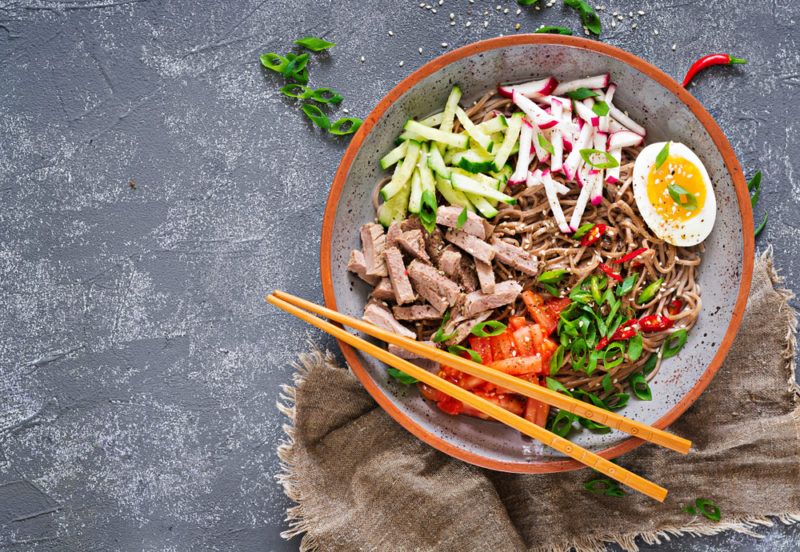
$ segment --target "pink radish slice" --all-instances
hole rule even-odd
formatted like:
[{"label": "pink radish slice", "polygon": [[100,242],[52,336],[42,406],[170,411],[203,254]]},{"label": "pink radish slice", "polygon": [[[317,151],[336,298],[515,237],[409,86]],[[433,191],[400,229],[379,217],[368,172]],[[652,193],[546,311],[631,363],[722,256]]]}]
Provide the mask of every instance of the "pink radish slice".
[{"label": "pink radish slice", "polygon": [[[526,184],[528,188],[536,186],[543,185],[543,173],[541,169],[536,169],[535,171],[529,172]],[[567,193],[571,190],[567,186],[557,181],[553,180],[554,187],[557,194],[562,195]]]},{"label": "pink radish slice", "polygon": [[556,125],[558,121],[550,115],[546,113],[530,99],[514,91],[512,94],[512,102],[525,113],[530,121],[542,129],[550,128]]},{"label": "pink radish slice", "polygon": [[552,76],[544,79],[538,80],[516,85],[498,86],[498,93],[506,97],[512,97],[514,91],[528,97],[535,96],[545,96],[549,94],[555,89],[558,83]]},{"label": "pink radish slice", "polygon": [[[555,173],[561,171],[563,164],[563,152],[564,146],[563,137],[563,133],[561,129],[563,123],[561,123],[554,127],[551,134],[551,143],[553,147],[553,152],[551,160],[551,171]],[[563,106],[560,100],[554,100],[552,106],[553,116],[560,121],[562,121],[563,115]]]},{"label": "pink radish slice", "polygon": [[617,148],[615,149],[610,149],[609,153],[613,158],[617,160],[618,166],[611,168],[607,169],[606,172],[605,181],[610,184],[614,184],[619,182],[620,170],[619,162],[621,164],[621,149]]},{"label": "pink radish slice", "polygon": [[517,161],[515,170],[509,179],[509,184],[519,184],[527,181],[528,169],[531,159],[531,145],[533,134],[533,128],[527,120],[523,119],[523,124],[520,133],[520,149],[517,157]]},{"label": "pink radish slice", "polygon": [[588,88],[593,89],[600,88],[604,88],[610,83],[610,75],[608,74],[599,75],[560,83],[552,90],[552,95],[562,95],[568,92],[574,91],[580,88]]},{"label": "pink radish slice", "polygon": [[550,155],[548,151],[543,148],[539,141],[539,136],[545,137],[543,133],[539,128],[533,128],[534,134],[532,138],[532,144],[535,151],[537,157],[541,163],[546,163],[550,159]]},{"label": "pink radish slice", "polygon": [[[603,170],[590,170],[590,176],[593,188],[591,199],[592,205],[598,205],[602,202],[603,186]],[[608,136],[605,132],[595,132],[593,144],[594,148],[600,151],[606,151]]]},{"label": "pink radish slice", "polygon": [[614,132],[609,136],[608,150],[637,146],[642,144],[644,140],[644,137],[632,131],[626,130]]},{"label": "pink radish slice", "polygon": [[565,233],[571,233],[572,229],[568,225],[562,209],[558,199],[555,187],[555,182],[553,181],[549,171],[544,171],[542,174],[542,179],[550,208],[556,221],[561,231]]},{"label": "pink radish slice", "polygon": [[578,167],[582,160],[580,153],[580,149],[587,149],[592,139],[593,128],[589,125],[584,125],[581,131],[578,139],[573,145],[573,149],[572,150],[563,164],[563,170],[568,179],[572,180],[575,178]]},{"label": "pink radish slice", "polygon": [[575,111],[578,116],[582,120],[586,122],[591,124],[592,126],[597,127],[599,123],[599,117],[592,111],[591,107],[582,102],[575,102]]},{"label": "pink radish slice", "polygon": [[575,230],[580,227],[581,220],[587,204],[589,201],[592,190],[591,186],[583,186],[575,205],[569,224],[572,229]]},{"label": "pink radish slice", "polygon": [[612,104],[609,104],[610,110],[609,114],[620,123],[628,129],[642,136],[646,136],[646,130],[618,108]]}]

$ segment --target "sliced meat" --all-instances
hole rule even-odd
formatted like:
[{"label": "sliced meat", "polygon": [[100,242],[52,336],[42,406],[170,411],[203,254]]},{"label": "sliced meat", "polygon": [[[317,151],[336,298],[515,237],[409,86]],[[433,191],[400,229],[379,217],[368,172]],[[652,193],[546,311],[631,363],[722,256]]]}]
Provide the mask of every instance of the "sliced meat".
[{"label": "sliced meat", "polygon": [[417,216],[412,215],[407,218],[400,223],[401,230],[404,232],[412,230],[422,230],[423,227],[421,222]]},{"label": "sliced meat", "polygon": [[425,242],[423,236],[423,231],[416,229],[405,232],[402,232],[395,240],[397,245],[409,254],[418,259],[428,262],[430,258],[425,248]]},{"label": "sliced meat", "polygon": [[393,289],[390,281],[388,277],[386,278],[382,278],[376,287],[371,291],[370,297],[382,301],[393,301],[395,298]]},{"label": "sliced meat", "polygon": [[396,241],[398,237],[402,234],[402,230],[399,222],[395,221],[389,227],[386,233],[386,247],[393,247],[397,245]]},{"label": "sliced meat", "polygon": [[412,282],[417,293],[426,300],[436,309],[441,313],[449,306],[454,305],[461,295],[461,290],[458,284],[443,275],[431,266],[414,259],[408,267],[408,274]]},{"label": "sliced meat", "polygon": [[487,294],[495,293],[495,277],[494,270],[491,263],[485,263],[482,261],[475,259],[475,267],[480,286],[481,291]]},{"label": "sliced meat", "polygon": [[[433,372],[438,372],[439,367],[439,363],[434,361],[407,351],[393,344],[389,344],[388,347],[389,352],[399,357],[409,361],[423,369]],[[432,342],[422,342],[428,345],[435,346]]]},{"label": "sliced meat", "polygon": [[410,305],[412,306],[400,307],[393,307],[392,311],[396,319],[407,321],[430,320],[436,320],[441,318],[441,312],[430,305]]},{"label": "sliced meat", "polygon": [[480,287],[474,264],[475,264],[475,260],[467,255],[463,255],[462,258],[459,269],[459,281],[466,292],[472,292],[476,290]]},{"label": "sliced meat", "polygon": [[400,305],[413,302],[416,297],[407,274],[402,255],[399,249],[395,247],[390,247],[385,249],[384,254],[384,259],[389,275],[389,277],[397,304]]},{"label": "sliced meat", "polygon": [[472,235],[460,230],[450,229],[445,235],[445,239],[454,244],[477,259],[488,263],[491,262],[495,255],[495,251],[492,246]]},{"label": "sliced meat", "polygon": [[451,246],[448,246],[442,253],[439,259],[438,266],[448,277],[457,279],[460,265],[462,258],[461,253]]},{"label": "sliced meat", "polygon": [[446,245],[443,234],[437,227],[432,232],[424,234],[425,244],[426,251],[433,263],[438,266],[441,255],[445,249]]},{"label": "sliced meat", "polygon": [[386,245],[386,237],[380,224],[374,223],[367,223],[360,228],[361,239],[363,252],[367,269],[367,274],[371,276],[379,276],[383,277],[388,275],[387,269],[384,262],[383,255]]},{"label": "sliced meat", "polygon": [[375,286],[380,280],[380,278],[376,276],[369,276],[367,273],[367,269],[364,256],[361,250],[353,250],[351,252],[347,266],[347,270],[354,273],[363,280],[372,286]]},{"label": "sliced meat", "polygon": [[473,327],[480,322],[484,321],[491,315],[491,311],[486,311],[476,316],[462,321],[455,325],[454,329],[450,331],[453,335],[449,340],[445,341],[446,346],[454,345],[459,343],[468,337]]},{"label": "sliced meat", "polygon": [[522,290],[522,286],[513,280],[507,280],[496,284],[494,293],[488,294],[481,291],[472,292],[467,295],[464,303],[464,316],[473,316],[484,311],[497,308],[514,302]]},{"label": "sliced meat", "polygon": [[388,331],[414,339],[416,338],[416,334],[404,326],[393,317],[391,312],[382,305],[375,302],[371,302],[366,305],[364,312],[363,319],[371,323]]},{"label": "sliced meat", "polygon": [[523,249],[517,246],[508,243],[496,237],[492,239],[491,244],[496,253],[496,258],[501,262],[526,274],[534,276],[537,274],[537,269],[538,261],[536,257]]},{"label": "sliced meat", "polygon": [[[458,219],[463,211],[463,207],[453,206],[443,206],[438,208],[436,213],[437,217],[436,222],[438,224],[452,228],[457,228],[458,224]],[[464,232],[472,235],[482,240],[486,239],[486,230],[483,223],[484,219],[473,212],[467,211],[467,219],[460,229]]]}]

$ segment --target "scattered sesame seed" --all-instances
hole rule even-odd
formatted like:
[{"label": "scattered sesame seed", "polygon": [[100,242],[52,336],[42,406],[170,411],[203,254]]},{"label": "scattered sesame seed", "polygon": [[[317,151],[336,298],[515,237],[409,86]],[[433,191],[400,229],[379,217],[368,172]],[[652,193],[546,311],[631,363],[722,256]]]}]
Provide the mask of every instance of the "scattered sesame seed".
[{"label": "scattered sesame seed", "polygon": [[404,65],[404,61],[400,61],[399,64],[400,68],[401,67]]},{"label": "scattered sesame seed", "polygon": [[362,63],[365,62],[365,58],[366,57],[362,56],[361,55],[360,60]]},{"label": "scattered sesame seed", "polygon": [[634,15],[634,13],[633,12],[629,12],[629,17],[633,17]]},{"label": "scattered sesame seed", "polygon": [[425,2],[421,3],[420,2],[419,7],[424,8],[425,8],[425,3],[423,3]]},{"label": "scattered sesame seed", "polygon": [[454,21],[450,21],[450,25],[453,26],[457,25],[456,24],[456,22]]},{"label": "scattered sesame seed", "polygon": [[611,25],[612,27],[616,27],[616,20],[613,20],[612,18]]},{"label": "scattered sesame seed", "polygon": [[645,14],[645,12],[641,10],[640,10],[636,13],[640,16],[646,15]]},{"label": "scattered sesame seed", "polygon": [[636,24],[638,23],[633,23],[631,27],[632,29],[636,29],[638,25]]},{"label": "scattered sesame seed", "polygon": [[470,5],[471,4],[474,3],[474,0],[469,0]]},{"label": "scattered sesame seed", "polygon": [[489,14],[488,10],[485,10],[483,14],[484,16],[488,16]]},{"label": "scattered sesame seed", "polygon": [[433,7],[429,4],[427,4],[425,5],[425,9],[431,10],[430,9]]},{"label": "scattered sesame seed", "polygon": [[676,51],[677,47],[677,44],[673,44],[672,46],[672,50],[675,51]]},{"label": "scattered sesame seed", "polygon": [[437,13],[437,10],[434,8],[433,9],[432,7],[431,12],[435,14]]},{"label": "scattered sesame seed", "polygon": [[438,4],[441,6],[442,4],[443,6],[444,1],[445,0],[439,0]]},{"label": "scattered sesame seed", "polygon": [[516,29],[514,30],[519,30],[521,28],[521,24],[520,23],[516,23],[514,28]]},{"label": "scattered sesame seed", "polygon": [[451,20],[455,18],[455,14],[451,12],[449,15],[449,17]]},{"label": "scattered sesame seed", "polygon": [[501,33],[497,36],[502,37],[505,35],[502,33]]},{"label": "scattered sesame seed", "polygon": [[535,7],[534,5],[534,9],[537,11],[540,11],[540,7],[537,5]]},{"label": "scattered sesame seed", "polygon": [[509,13],[509,9],[507,8],[506,7],[503,11],[504,14],[508,14]]},{"label": "scattered sesame seed", "polygon": [[659,33],[658,29],[655,29],[654,31],[654,35],[658,35]]},{"label": "scattered sesame seed", "polygon": [[619,20],[624,20],[624,15],[618,15],[617,18]]},{"label": "scattered sesame seed", "polygon": [[389,30],[391,31],[388,31],[388,35],[390,36],[394,36],[394,35],[393,31]]},{"label": "scattered sesame seed", "polygon": [[517,14],[515,15],[520,15],[522,11],[521,9],[517,9],[515,13]]},{"label": "scattered sesame seed", "polygon": [[613,13],[612,11],[612,16],[617,16],[618,14],[618,12],[614,11]]},{"label": "scattered sesame seed", "polygon": [[348,109],[346,108],[344,108],[343,111],[345,114],[349,114],[350,113]]},{"label": "scattered sesame seed", "polygon": [[497,11],[501,11],[501,9],[502,9],[500,5],[497,5],[496,8]]},{"label": "scattered sesame seed", "polygon": [[469,21],[468,20],[465,24],[465,27],[469,27],[471,26],[471,22]]},{"label": "scattered sesame seed", "polygon": [[421,55],[423,53],[423,49],[420,47],[419,49],[418,47],[418,51]]},{"label": "scattered sesame seed", "polygon": [[488,27],[489,23],[488,21],[484,21],[484,26],[485,28]]},{"label": "scattered sesame seed", "polygon": [[441,45],[444,49],[445,48],[449,45],[445,42],[442,42]]},{"label": "scattered sesame seed", "polygon": [[590,34],[588,29],[586,28],[584,28],[584,34],[588,36]]},{"label": "scattered sesame seed", "polygon": [[597,11],[601,11],[605,10],[605,6],[601,5],[600,5],[595,6],[595,7]]}]

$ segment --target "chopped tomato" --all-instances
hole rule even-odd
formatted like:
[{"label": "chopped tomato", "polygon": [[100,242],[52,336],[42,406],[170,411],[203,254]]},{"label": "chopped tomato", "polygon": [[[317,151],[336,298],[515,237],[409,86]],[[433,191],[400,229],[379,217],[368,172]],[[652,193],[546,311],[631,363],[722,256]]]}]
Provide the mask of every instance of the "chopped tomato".
[{"label": "chopped tomato", "polygon": [[[491,341],[492,338],[486,337],[470,336],[468,340],[469,342],[470,348],[479,354],[485,364],[493,360],[492,354]],[[467,352],[467,358],[469,358],[469,354]]]},{"label": "chopped tomato", "polygon": [[464,406],[462,402],[452,398],[453,397],[445,397],[445,398],[437,402],[437,406],[443,411],[448,414],[453,415],[458,415],[464,410]]},{"label": "chopped tomato", "polygon": [[542,427],[546,427],[548,415],[549,415],[550,406],[544,403],[539,402],[537,410],[536,420],[537,421],[533,422]]},{"label": "chopped tomato", "polygon": [[526,405],[523,417],[527,420],[535,424],[537,419],[537,414],[539,401],[531,398],[527,398]]},{"label": "chopped tomato", "polygon": [[530,356],[536,353],[536,346],[532,332],[532,328],[529,326],[525,326],[514,331],[512,335],[515,345],[516,350],[519,356]]},{"label": "chopped tomato", "polygon": [[531,336],[537,351],[541,351],[541,349],[544,339],[545,339],[541,328],[538,324],[534,324],[530,326]]},{"label": "chopped tomato", "polygon": [[564,309],[570,305],[572,301],[569,298],[566,297],[562,298],[557,298],[547,301],[546,305],[554,314],[559,315]]},{"label": "chopped tomato", "polygon": [[522,293],[523,300],[529,313],[535,322],[539,324],[546,335],[550,335],[556,329],[558,321],[558,316],[545,305],[542,296],[530,291],[526,291]]},{"label": "chopped tomato", "polygon": [[528,323],[524,316],[510,316],[509,321],[508,327],[514,330],[518,329],[527,325]]},{"label": "chopped tomato", "polygon": [[508,328],[506,331],[499,335],[490,338],[491,342],[492,357],[493,361],[515,357],[515,347],[512,334]]},{"label": "chopped tomato", "polygon": [[445,394],[421,382],[418,383],[418,388],[422,396],[426,399],[436,402],[443,400],[446,396]]},{"label": "chopped tomato", "polygon": [[540,347],[540,353],[545,373],[549,374],[550,366],[550,360],[552,356],[558,348],[558,343],[549,338],[545,338],[542,343]]},{"label": "chopped tomato", "polygon": [[525,408],[525,400],[517,395],[495,394],[494,393],[488,394],[476,392],[477,395],[517,415],[522,416]]},{"label": "chopped tomato", "polygon": [[469,390],[473,390],[478,388],[482,388],[487,382],[484,380],[475,376],[464,374],[460,382],[461,387]]},{"label": "chopped tomato", "polygon": [[522,292],[523,301],[527,308],[542,306],[544,304],[544,300],[542,296],[532,291],[529,290]]},{"label": "chopped tomato", "polygon": [[468,405],[462,404],[463,409],[461,412],[462,414],[474,417],[481,419],[486,420],[490,419],[490,417],[479,410],[475,409]]},{"label": "chopped tomato", "polygon": [[511,375],[519,375],[535,373],[541,373],[542,367],[542,363],[541,356],[537,354],[533,356],[509,358],[502,360],[494,360],[489,366]]}]

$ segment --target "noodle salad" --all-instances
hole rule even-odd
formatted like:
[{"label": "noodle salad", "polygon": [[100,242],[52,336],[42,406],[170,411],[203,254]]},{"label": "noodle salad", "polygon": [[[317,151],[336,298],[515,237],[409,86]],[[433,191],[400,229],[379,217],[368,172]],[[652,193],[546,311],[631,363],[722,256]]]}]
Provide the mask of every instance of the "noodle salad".
[{"label": "noodle salad", "polygon": [[[701,160],[686,145],[671,141],[646,144],[646,130],[614,104],[616,88],[607,74],[563,82],[550,77],[517,85],[501,86],[462,109],[460,88],[454,86],[441,112],[424,119],[407,121],[395,147],[380,160],[381,168],[392,172],[376,185],[372,198],[378,220],[360,227],[361,249],[352,251],[347,269],[372,286],[363,319],[383,328],[428,343],[496,369],[613,411],[623,408],[631,399],[652,400],[649,383],[663,361],[679,353],[702,308],[696,276],[705,239],[711,231],[716,217],[716,201],[710,178]],[[598,433],[611,429],[422,358],[390,345],[389,349],[460,386],[564,437],[581,427]],[[404,384],[417,384],[422,395],[448,414],[485,415],[393,369],[389,374]]]}]

